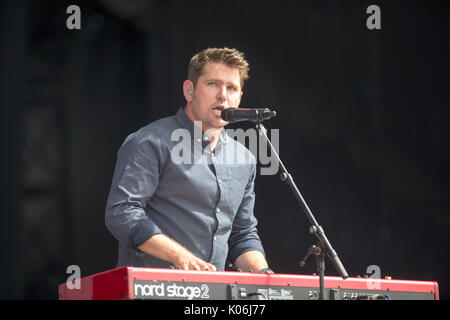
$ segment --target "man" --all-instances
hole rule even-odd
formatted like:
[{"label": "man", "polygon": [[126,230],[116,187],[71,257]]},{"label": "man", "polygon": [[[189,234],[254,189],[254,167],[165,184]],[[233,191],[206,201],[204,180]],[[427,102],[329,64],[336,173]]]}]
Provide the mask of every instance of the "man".
[{"label": "man", "polygon": [[[256,163],[227,164],[216,159],[233,158],[233,152],[255,159],[244,146],[228,136],[223,128],[228,123],[220,118],[221,111],[227,108],[237,108],[241,101],[243,83],[248,77],[248,64],[242,53],[234,49],[222,48],[208,48],[195,55],[190,61],[187,80],[183,84],[183,91],[186,102],[185,108],[180,108],[176,115],[153,122],[127,137],[119,151],[111,188],[106,207],[105,222],[108,229],[119,241],[119,265],[126,265],[146,267],[173,267],[188,270],[224,270],[227,259],[242,271],[270,272],[256,227],[257,221],[253,213],[255,197],[253,188],[256,172]],[[191,150],[204,161],[174,161],[174,150],[181,143],[185,152]],[[180,129],[190,133],[190,138],[182,142],[173,139],[173,133]],[[200,139],[196,138],[196,130],[200,132]]]}]

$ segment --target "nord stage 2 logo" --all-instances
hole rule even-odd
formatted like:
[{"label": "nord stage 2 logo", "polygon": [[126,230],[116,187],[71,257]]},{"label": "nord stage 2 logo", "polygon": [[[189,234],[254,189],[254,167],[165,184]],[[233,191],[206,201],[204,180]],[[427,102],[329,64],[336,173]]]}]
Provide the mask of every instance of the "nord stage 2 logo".
[{"label": "nord stage 2 logo", "polygon": [[180,299],[184,300],[201,299],[210,299],[208,285],[204,284],[185,283],[163,282],[157,281],[135,280],[133,286],[133,290],[135,299]]}]

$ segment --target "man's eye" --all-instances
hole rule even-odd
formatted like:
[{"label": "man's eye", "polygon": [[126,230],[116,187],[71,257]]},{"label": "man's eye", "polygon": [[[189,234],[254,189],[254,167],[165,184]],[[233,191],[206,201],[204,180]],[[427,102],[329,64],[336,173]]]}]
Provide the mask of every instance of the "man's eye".
[{"label": "man's eye", "polygon": [[236,88],[233,86],[229,86],[228,89],[231,90],[236,91]]},{"label": "man's eye", "polygon": [[213,82],[208,82],[208,85],[215,85],[217,83]]}]

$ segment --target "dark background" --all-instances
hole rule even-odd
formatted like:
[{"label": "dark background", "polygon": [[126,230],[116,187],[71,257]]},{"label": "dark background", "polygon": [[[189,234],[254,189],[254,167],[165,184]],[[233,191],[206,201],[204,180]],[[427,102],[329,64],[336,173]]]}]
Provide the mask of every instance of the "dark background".
[{"label": "dark background", "polygon": [[[66,266],[79,265],[83,276],[114,268],[116,261],[116,242],[104,226],[104,209],[118,149],[127,135],[154,120],[175,113],[184,102],[182,86],[190,56],[207,47],[235,47],[244,52],[251,66],[250,79],[245,83],[242,107],[273,107],[279,115],[266,124],[267,129],[280,129],[280,156],[351,276],[365,276],[368,265],[378,265],[384,278],[439,281],[441,299],[449,299],[450,152],[449,55],[449,1],[224,1],[74,1],[45,1],[7,0],[0,2],[0,172],[0,246],[1,250],[0,299],[57,299],[57,286],[67,280]],[[309,223],[290,190],[277,176],[258,176],[256,212],[260,233],[271,267],[278,273],[310,274],[316,270],[312,258],[303,270],[297,265],[315,239],[308,233]],[[381,30],[368,30],[366,7],[376,3],[381,9]],[[81,9],[81,30],[67,30],[68,4],[77,4]],[[337,275],[328,260],[326,275]]]}]

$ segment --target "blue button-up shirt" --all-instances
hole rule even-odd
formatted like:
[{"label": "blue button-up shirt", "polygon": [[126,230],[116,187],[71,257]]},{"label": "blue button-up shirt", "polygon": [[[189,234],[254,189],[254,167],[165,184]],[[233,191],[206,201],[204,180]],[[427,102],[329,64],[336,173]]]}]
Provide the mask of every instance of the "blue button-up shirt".
[{"label": "blue button-up shirt", "polygon": [[222,130],[216,147],[211,151],[209,138],[186,115],[183,107],[175,115],[153,122],[127,137],[120,148],[105,213],[105,222],[108,229],[119,242],[118,266],[127,265],[141,267],[171,267],[169,263],[139,251],[137,247],[154,235],[160,233],[166,234],[203,260],[212,263],[220,270],[224,270],[227,258],[232,263],[243,253],[250,250],[264,251],[256,229],[257,221],[253,212],[255,199],[254,184],[256,173],[256,161],[251,152],[240,143],[227,135],[226,131]]}]

